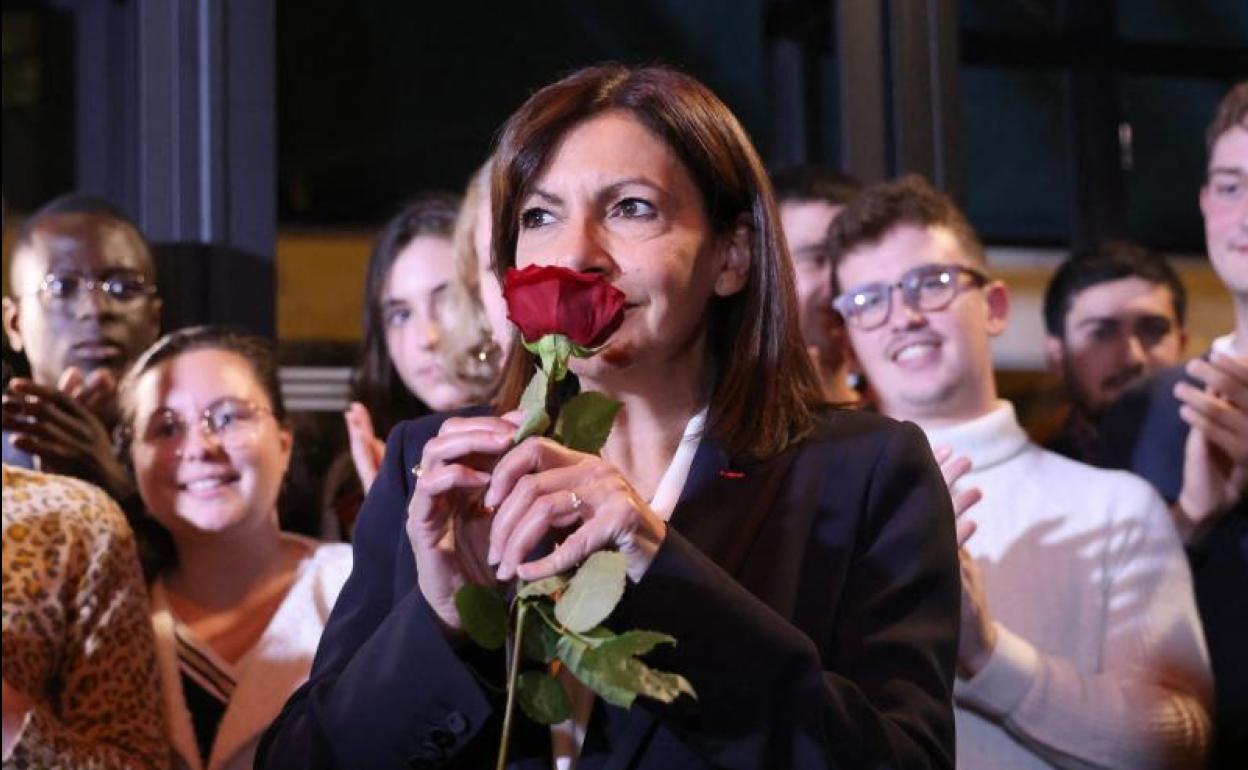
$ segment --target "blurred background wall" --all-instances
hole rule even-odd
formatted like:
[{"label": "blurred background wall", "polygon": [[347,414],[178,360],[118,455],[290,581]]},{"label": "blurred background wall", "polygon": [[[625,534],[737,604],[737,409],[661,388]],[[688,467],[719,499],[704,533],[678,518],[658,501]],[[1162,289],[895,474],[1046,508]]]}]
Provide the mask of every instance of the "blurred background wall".
[{"label": "blurred background wall", "polygon": [[762,0],[542,0],[426,2],[399,0],[6,0],[3,4],[3,178],[6,262],[12,229],[22,216],[56,194],[76,188],[103,194],[133,214],[159,248],[161,280],[170,305],[167,323],[230,322],[277,336],[287,365],[332,367],[299,382],[310,409],[335,406],[359,337],[363,270],[374,231],[411,193],[431,189],[458,191],[487,154],[497,126],[535,89],[577,66],[605,60],[675,64],[705,81],[735,110],[769,163],[822,162],[870,180],[912,171],[925,174],[962,203],[1018,297],[1011,331],[997,347],[1003,387],[1027,409],[1042,410],[1053,392],[1041,369],[1039,297],[1050,271],[1069,250],[1108,236],[1134,239],[1174,255],[1191,292],[1193,351],[1229,325],[1229,303],[1205,261],[1196,197],[1204,172],[1204,128],[1221,93],[1248,73],[1248,4],[1242,0]]}]

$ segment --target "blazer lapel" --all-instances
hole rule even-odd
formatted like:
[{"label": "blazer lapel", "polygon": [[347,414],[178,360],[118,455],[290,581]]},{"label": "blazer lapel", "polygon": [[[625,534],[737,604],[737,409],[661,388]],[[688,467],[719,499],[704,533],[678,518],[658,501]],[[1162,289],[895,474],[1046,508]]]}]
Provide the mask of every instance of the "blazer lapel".
[{"label": "blazer lapel", "polygon": [[[773,458],[757,463],[734,463],[720,444],[708,435],[704,435],[696,453],[678,503],[670,519],[670,525],[734,577],[739,575],[764,523],[783,496],[784,484],[797,453],[796,449],[790,449]],[[631,766],[637,753],[645,746],[658,724],[650,711],[635,706],[628,711],[621,727],[612,738],[610,755],[601,770],[623,770]]]},{"label": "blazer lapel", "polygon": [[735,463],[716,441],[707,436],[703,439],[679,502],[671,518],[671,525],[732,576],[738,576],[762,526],[784,496],[784,485],[798,450],[792,448],[766,461],[750,463]]}]

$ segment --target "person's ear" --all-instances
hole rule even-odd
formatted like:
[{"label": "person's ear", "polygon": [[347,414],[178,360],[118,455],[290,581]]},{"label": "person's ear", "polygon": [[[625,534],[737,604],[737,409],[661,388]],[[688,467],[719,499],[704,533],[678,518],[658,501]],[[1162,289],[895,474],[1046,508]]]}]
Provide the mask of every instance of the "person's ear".
[{"label": "person's ear", "polygon": [[23,341],[20,326],[20,317],[18,301],[5,295],[2,300],[3,327],[6,338],[11,349],[18,352],[23,351]]},{"label": "person's ear", "polygon": [[1052,335],[1045,334],[1044,347],[1046,366],[1048,371],[1052,374],[1060,376],[1063,372],[1064,344],[1061,339]]},{"label": "person's ear", "polygon": [[714,285],[714,294],[721,297],[731,296],[741,291],[748,282],[751,264],[751,245],[753,230],[747,217],[743,216],[739,221],[730,240],[726,246],[722,263]]},{"label": "person's ear", "polygon": [[294,436],[293,431],[289,426],[284,423],[279,423],[279,444],[283,459],[283,477],[289,472],[293,452]]},{"label": "person's ear", "polygon": [[1010,305],[1008,288],[1001,280],[990,281],[983,289],[988,309],[988,320],[987,329],[990,337],[996,337],[1003,333],[1007,327]]}]

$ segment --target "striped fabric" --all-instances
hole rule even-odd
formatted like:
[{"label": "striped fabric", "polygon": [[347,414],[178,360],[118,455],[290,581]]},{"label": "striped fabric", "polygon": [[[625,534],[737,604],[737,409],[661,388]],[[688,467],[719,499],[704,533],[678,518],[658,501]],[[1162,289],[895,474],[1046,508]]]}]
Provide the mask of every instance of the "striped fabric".
[{"label": "striped fabric", "polygon": [[237,677],[236,668],[220,658],[206,645],[199,644],[187,627],[177,622],[174,629],[176,641],[176,650],[186,704],[190,712],[202,761],[208,763],[219,725],[236,687]]}]

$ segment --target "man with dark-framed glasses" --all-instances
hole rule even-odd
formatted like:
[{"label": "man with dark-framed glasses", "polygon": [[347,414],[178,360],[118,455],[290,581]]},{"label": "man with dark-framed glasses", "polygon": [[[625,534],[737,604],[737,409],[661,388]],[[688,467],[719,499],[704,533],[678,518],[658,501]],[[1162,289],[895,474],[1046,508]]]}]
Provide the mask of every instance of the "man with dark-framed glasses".
[{"label": "man with dark-framed glasses", "polygon": [[30,366],[31,378],[13,378],[3,396],[3,462],[79,477],[99,485],[123,503],[133,492],[132,481],[112,453],[111,431],[116,419],[115,384],[128,365],[157,338],[161,305],[149,246],[137,227],[110,203],[90,196],[70,194],[49,202],[25,221],[15,240],[9,267],[10,295],[3,298],[3,325],[10,347],[24,354]]},{"label": "man with dark-framed glasses", "polygon": [[828,233],[837,299],[855,355],[872,384],[880,410],[888,416],[917,423],[928,435],[952,489],[962,567],[962,608],[955,691],[957,766],[966,770],[999,770],[1062,767],[1124,768],[1200,766],[1210,738],[1211,687],[1208,658],[1193,597],[1190,572],[1162,499],[1141,479],[1088,466],[1047,451],[1027,439],[1010,404],[997,398],[990,341],[1006,329],[1010,306],[1007,286],[990,276],[982,243],[953,203],[916,176],[869,187],[843,211]]}]

